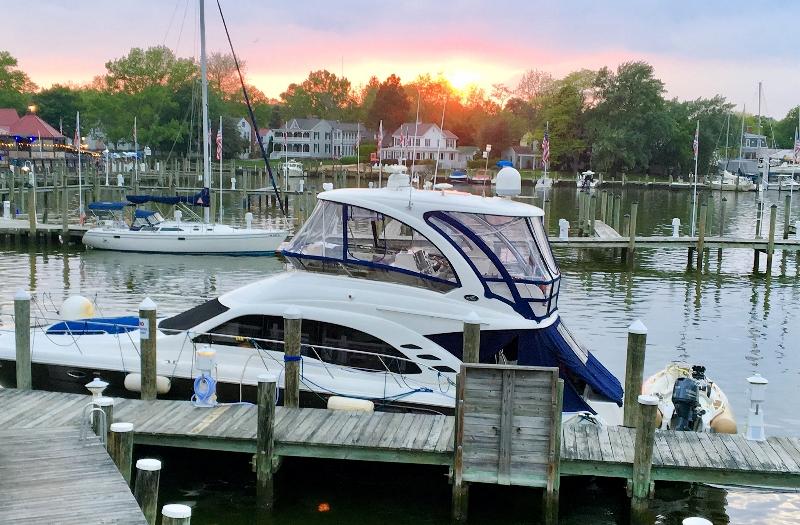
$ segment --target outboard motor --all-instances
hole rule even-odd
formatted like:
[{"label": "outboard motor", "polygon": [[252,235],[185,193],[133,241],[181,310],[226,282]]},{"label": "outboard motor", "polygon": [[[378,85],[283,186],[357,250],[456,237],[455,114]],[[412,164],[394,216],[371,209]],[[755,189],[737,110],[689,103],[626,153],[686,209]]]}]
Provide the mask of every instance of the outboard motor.
[{"label": "outboard motor", "polygon": [[700,386],[694,378],[679,377],[675,382],[673,387],[672,400],[674,411],[670,423],[670,429],[678,431],[695,431],[699,430],[701,420],[700,416],[702,412],[699,408],[699,392]]}]

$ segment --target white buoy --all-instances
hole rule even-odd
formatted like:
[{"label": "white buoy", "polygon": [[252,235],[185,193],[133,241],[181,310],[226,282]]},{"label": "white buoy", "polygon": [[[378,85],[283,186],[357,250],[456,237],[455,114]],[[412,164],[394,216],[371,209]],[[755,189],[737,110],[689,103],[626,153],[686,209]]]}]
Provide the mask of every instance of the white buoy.
[{"label": "white buoy", "polygon": [[3,201],[3,218],[8,219],[12,219],[11,214],[10,201]]},{"label": "white buoy", "polygon": [[672,233],[672,237],[676,238],[679,237],[680,223],[681,225],[680,219],[676,217],[677,218],[673,218],[672,222],[672,226],[673,230]]},{"label": "white buoy", "polygon": [[682,520],[682,525],[714,525],[711,521],[701,517],[690,517]]},{"label": "white buoy", "polygon": [[330,396],[327,401],[327,408],[330,410],[353,411],[364,412],[374,412],[374,402],[367,400],[350,398],[339,396]]},{"label": "white buoy", "polygon": [[253,216],[254,218],[253,213],[249,212],[248,211],[245,215],[245,220],[247,230],[252,228]]},{"label": "white buoy", "polygon": [[123,187],[124,185],[124,176],[121,174],[117,174],[117,186],[119,187]]},{"label": "white buoy", "polygon": [[66,321],[90,318],[94,316],[95,310],[93,303],[85,297],[78,295],[74,295],[69,297],[62,303],[60,311],[61,319]]},{"label": "white buoy", "polygon": [[231,183],[231,190],[236,190],[236,179],[235,177],[231,177],[230,181]]},{"label": "white buoy", "polygon": [[749,384],[750,404],[747,423],[746,439],[754,441],[766,441],[764,423],[764,417],[762,403],[765,401],[766,387],[769,381],[757,373],[752,376],[747,378]]},{"label": "white buoy", "polygon": [[562,218],[559,221],[559,239],[564,240],[568,240],[568,235],[570,223],[566,219]]},{"label": "white buoy", "polygon": [[333,183],[329,182],[324,182],[322,185],[323,191],[330,191],[334,189],[334,187]]}]

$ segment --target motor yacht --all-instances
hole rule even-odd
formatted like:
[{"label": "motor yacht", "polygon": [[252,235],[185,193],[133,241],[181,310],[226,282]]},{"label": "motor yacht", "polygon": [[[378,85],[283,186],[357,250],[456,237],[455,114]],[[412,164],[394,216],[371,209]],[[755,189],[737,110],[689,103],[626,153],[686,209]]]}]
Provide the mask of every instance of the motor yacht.
[{"label": "motor yacht", "polygon": [[[320,193],[314,210],[299,232],[279,249],[288,262],[288,269],[158,321],[157,339],[160,394],[189,400],[197,371],[195,350],[214,349],[217,356],[212,374],[218,384],[218,401],[253,400],[259,374],[275,374],[283,387],[283,316],[289,312],[302,318],[301,397],[311,404],[333,395],[372,400],[380,407],[453,412],[456,377],[462,360],[464,319],[480,323],[480,362],[558,367],[564,382],[564,410],[568,413],[594,413],[613,425],[621,420],[622,385],[574,335],[559,318],[558,301],[562,276],[543,227],[543,210],[507,197],[485,197],[446,188],[427,190],[413,188],[406,173],[391,174],[386,188],[338,189]],[[137,391],[140,335],[135,316],[117,318],[71,318],[49,323],[38,322],[31,336],[35,387],[83,391],[83,384],[97,374],[123,394],[125,389]],[[0,383],[13,385],[14,334],[0,331]],[[503,168],[497,177],[497,194],[519,193],[520,175],[514,168]]]}]

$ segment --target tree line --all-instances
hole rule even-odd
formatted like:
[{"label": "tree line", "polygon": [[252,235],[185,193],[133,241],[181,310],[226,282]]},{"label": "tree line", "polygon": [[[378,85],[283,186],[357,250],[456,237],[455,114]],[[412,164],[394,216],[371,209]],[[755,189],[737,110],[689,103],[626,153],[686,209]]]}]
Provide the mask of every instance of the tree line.
[{"label": "tree line", "polygon": [[[473,85],[459,92],[444,77],[425,74],[405,83],[394,73],[383,80],[373,76],[364,85],[353,86],[349,80],[326,70],[312,71],[302,82],[290,84],[278,99],[270,99],[244,79],[260,127],[278,128],[290,118],[312,117],[362,123],[374,131],[381,120],[387,136],[403,122],[414,122],[418,103],[420,121],[439,123],[444,109],[445,127],[459,136],[459,145],[493,146],[493,155],[514,144],[540,142],[546,129],[551,143],[551,169],[570,170],[589,168],[606,172],[663,173],[685,175],[694,168],[692,144],[696,123],[700,121],[700,173],[710,170],[718,158],[738,155],[742,119],[747,130],[756,131],[756,117],[742,113],[722,96],[684,101],[665,97],[665,87],[650,64],[640,61],[621,64],[615,69],[579,70],[558,78],[534,69],[528,70],[514,87],[495,83],[490,92]],[[0,107],[15,107],[22,112],[30,104],[37,105],[40,116],[52,124],[62,121],[65,136],[73,136],[75,111],[81,110],[83,131],[90,128],[102,131],[109,141],[132,140],[133,117],[137,116],[139,144],[147,144],[160,156],[195,155],[201,142],[199,118],[199,66],[193,59],[178,57],[166,46],[145,49],[133,48],[126,56],[107,61],[104,73],[85,85],[57,85],[40,90],[18,66],[16,58],[0,50]],[[227,116],[223,128],[225,156],[237,153],[244,148],[233,128],[236,119],[247,115],[240,80],[231,54],[212,53],[208,60],[209,114]],[[795,107],[781,121],[762,116],[761,130],[776,147],[791,148],[798,114]]]}]

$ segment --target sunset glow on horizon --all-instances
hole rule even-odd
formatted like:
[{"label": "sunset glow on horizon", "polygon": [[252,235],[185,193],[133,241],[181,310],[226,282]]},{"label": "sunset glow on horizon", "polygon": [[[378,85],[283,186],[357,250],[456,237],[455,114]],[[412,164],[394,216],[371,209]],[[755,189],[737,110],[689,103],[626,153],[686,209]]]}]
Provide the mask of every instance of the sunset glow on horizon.
[{"label": "sunset glow on horizon", "polygon": [[[721,94],[738,106],[756,107],[756,83],[765,81],[765,113],[779,118],[799,102],[795,87],[800,84],[800,70],[796,66],[790,12],[770,17],[772,43],[766,56],[761,46],[742,47],[726,28],[745,26],[751,22],[747,9],[718,11],[709,6],[691,4],[690,17],[685,6],[660,4],[646,6],[632,0],[623,0],[615,10],[584,0],[557,3],[503,2],[488,9],[479,1],[444,2],[422,6],[416,3],[396,3],[389,6],[346,0],[334,9],[323,1],[311,0],[300,9],[295,6],[228,0],[222,2],[237,54],[246,62],[248,81],[276,100],[291,82],[301,83],[311,71],[325,69],[348,78],[355,89],[365,84],[373,74],[381,80],[394,73],[406,84],[422,74],[444,78],[462,93],[474,84],[490,94],[494,83],[513,87],[525,71],[536,68],[558,77],[579,69],[615,68],[621,63],[634,60],[648,61],[665,84],[668,96],[687,100]],[[182,57],[198,56],[197,0],[122,2],[113,4],[114,16],[106,16],[101,23],[85,23],[101,12],[108,13],[108,5],[97,0],[62,3],[55,0],[44,0],[24,11],[11,11],[3,46],[19,60],[19,66],[42,88],[57,83],[84,84],[105,73],[105,62],[126,55],[131,48],[165,45]],[[230,52],[214,3],[206,2],[208,51]],[[69,40],[69,45],[52,45],[67,38],[63,28],[81,26],[80,37]],[[786,9],[800,16],[800,7],[787,3]],[[131,24],[130,20],[148,20],[147,24]],[[32,15],[38,23],[28,23]]]}]

